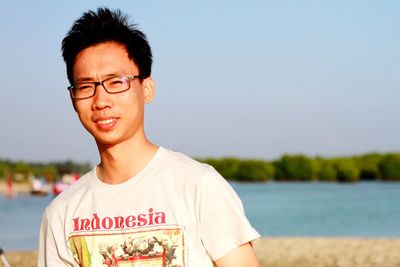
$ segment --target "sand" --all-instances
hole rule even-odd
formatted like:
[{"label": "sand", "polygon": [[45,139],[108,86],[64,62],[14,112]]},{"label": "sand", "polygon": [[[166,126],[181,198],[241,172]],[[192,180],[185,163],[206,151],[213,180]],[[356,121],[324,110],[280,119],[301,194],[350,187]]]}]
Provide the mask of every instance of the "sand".
[{"label": "sand", "polygon": [[[36,267],[37,263],[37,252],[35,251],[13,251],[9,252],[5,252],[5,256],[11,267]],[[4,266],[0,260],[0,266],[2,267]]]},{"label": "sand", "polygon": [[[13,193],[16,194],[26,194],[30,192],[32,188],[30,183],[28,182],[25,182],[21,183],[14,183],[13,186]],[[8,192],[6,182],[4,181],[0,181],[0,194],[5,194]]]},{"label": "sand", "polygon": [[[261,267],[400,267],[400,239],[368,239],[346,238],[262,238],[255,243],[255,251],[260,263]],[[20,251],[16,252],[7,252],[4,254],[12,267],[32,267],[36,266],[36,259],[37,255],[36,251]]]},{"label": "sand", "polygon": [[359,267],[400,267],[400,239],[367,239],[345,238],[263,238],[256,242],[255,249],[261,267]]}]

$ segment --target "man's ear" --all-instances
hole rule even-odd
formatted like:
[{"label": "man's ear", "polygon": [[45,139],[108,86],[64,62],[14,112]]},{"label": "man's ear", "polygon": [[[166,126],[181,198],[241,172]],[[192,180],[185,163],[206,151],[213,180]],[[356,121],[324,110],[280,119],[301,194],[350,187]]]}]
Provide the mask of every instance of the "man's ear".
[{"label": "man's ear", "polygon": [[154,80],[150,77],[144,79],[142,84],[143,88],[144,98],[144,102],[147,104],[152,102],[155,92],[155,84]]}]

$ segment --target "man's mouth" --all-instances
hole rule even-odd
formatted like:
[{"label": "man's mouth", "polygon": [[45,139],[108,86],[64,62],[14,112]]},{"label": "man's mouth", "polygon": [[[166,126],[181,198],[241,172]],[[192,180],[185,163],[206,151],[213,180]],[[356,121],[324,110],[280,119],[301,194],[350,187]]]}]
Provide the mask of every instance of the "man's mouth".
[{"label": "man's mouth", "polygon": [[96,125],[98,129],[106,131],[112,130],[114,126],[115,126],[117,122],[117,118],[112,117],[114,118],[109,118],[99,119],[95,120]]},{"label": "man's mouth", "polygon": [[105,125],[112,123],[115,119],[113,118],[109,118],[111,119],[101,120],[97,121],[98,124]]}]

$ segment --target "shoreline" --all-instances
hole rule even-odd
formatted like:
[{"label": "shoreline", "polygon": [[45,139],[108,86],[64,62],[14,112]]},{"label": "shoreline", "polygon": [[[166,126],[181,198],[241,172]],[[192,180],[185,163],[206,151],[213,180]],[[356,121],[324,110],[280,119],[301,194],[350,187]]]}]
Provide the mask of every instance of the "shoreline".
[{"label": "shoreline", "polygon": [[[15,182],[13,184],[13,193],[14,195],[21,194],[26,194],[31,192],[32,188],[31,184],[28,182],[23,182],[19,183]],[[0,194],[3,194],[7,193],[7,185],[5,181],[0,181]]]},{"label": "shoreline", "polygon": [[[400,266],[400,239],[370,238],[343,238],[339,237],[327,238],[319,237],[315,238],[299,237],[263,237],[255,242],[254,248],[261,267],[361,267],[396,267]],[[37,263],[37,251],[6,251],[5,255],[11,266],[16,267],[35,267]]]}]

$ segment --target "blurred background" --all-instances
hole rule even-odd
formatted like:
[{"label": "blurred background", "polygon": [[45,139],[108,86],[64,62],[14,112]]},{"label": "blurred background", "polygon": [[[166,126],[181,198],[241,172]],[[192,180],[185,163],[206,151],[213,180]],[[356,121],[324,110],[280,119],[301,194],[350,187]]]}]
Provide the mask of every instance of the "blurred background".
[{"label": "blurred background", "polygon": [[393,1],[259,1],[202,1],[198,3],[179,1],[62,1],[7,1],[2,4],[0,56],[1,89],[0,105],[1,109],[0,156],[8,159],[34,161],[71,160],[96,164],[98,160],[97,151],[91,138],[81,126],[72,108],[66,88],[68,83],[60,50],[61,41],[75,20],[86,10],[103,6],[122,9],[147,35],[154,53],[153,77],[157,83],[157,94],[153,103],[148,106],[146,126],[151,139],[158,144],[181,151],[196,157],[212,157],[231,156],[274,160],[285,153],[302,153],[308,155],[335,156],[352,155],[371,152],[394,152],[400,150],[399,98],[400,70],[399,2]]},{"label": "blurred background", "polygon": [[[43,209],[54,196],[43,188],[44,181],[69,183],[94,166],[99,160],[95,143],[82,127],[72,107],[67,90],[68,83],[61,54],[61,41],[73,23],[84,11],[102,6],[121,9],[146,33],[153,50],[153,77],[156,82],[156,97],[146,110],[146,130],[152,141],[165,147],[180,151],[212,165],[226,177],[242,198],[249,218],[258,231],[265,236],[342,236],[400,237],[399,183],[382,183],[400,180],[400,127],[398,123],[400,111],[400,35],[398,30],[400,1],[207,1],[196,2],[173,1],[3,1],[0,19],[0,87],[0,175],[4,196],[0,196],[0,211],[8,216],[0,216],[0,244],[9,249],[35,249],[37,229]],[[17,193],[9,191],[9,183],[27,182],[31,183]],[[38,198],[28,194],[36,191],[46,197]],[[17,236],[18,229],[27,229]],[[262,184],[237,182],[266,182]],[[6,198],[7,192],[15,197]]]}]

